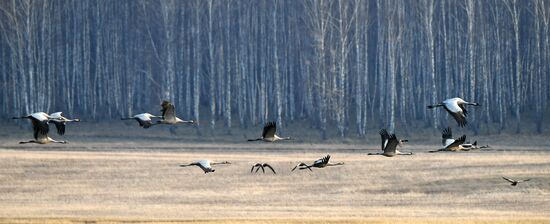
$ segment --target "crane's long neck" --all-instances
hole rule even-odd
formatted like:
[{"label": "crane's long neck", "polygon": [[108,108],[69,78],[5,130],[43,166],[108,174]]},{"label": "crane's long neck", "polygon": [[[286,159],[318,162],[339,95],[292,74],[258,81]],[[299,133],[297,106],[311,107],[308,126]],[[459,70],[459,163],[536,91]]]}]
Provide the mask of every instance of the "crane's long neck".
[{"label": "crane's long neck", "polygon": [[344,163],[342,162],[338,162],[340,163],[328,163],[327,166],[335,166],[344,165]]},{"label": "crane's long neck", "polygon": [[281,137],[276,135],[274,136],[276,140],[291,140],[291,137]]},{"label": "crane's long neck", "polygon": [[187,123],[192,124],[195,122],[192,120],[183,120],[179,118],[176,117],[176,123]]},{"label": "crane's long neck", "polygon": [[64,141],[61,141],[55,140],[51,138],[48,137],[48,140],[53,143],[67,144],[66,143],[68,142]]},{"label": "crane's long neck", "polygon": [[39,143],[34,140],[29,140],[31,141],[23,141],[18,143],[20,144],[35,143]]},{"label": "crane's long neck", "polygon": [[400,155],[413,155],[413,153],[411,152],[403,152],[397,151],[397,154]]}]

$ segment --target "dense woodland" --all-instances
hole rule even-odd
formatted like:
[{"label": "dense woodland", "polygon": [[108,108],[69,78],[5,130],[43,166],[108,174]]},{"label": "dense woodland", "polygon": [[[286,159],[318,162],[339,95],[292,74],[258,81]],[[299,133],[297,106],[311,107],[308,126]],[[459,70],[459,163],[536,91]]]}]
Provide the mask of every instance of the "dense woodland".
[{"label": "dense woodland", "polygon": [[173,100],[180,118],[200,120],[200,128],[244,128],[274,120],[283,127],[295,121],[307,122],[325,136],[326,129],[335,129],[340,136],[365,135],[368,127],[387,127],[391,129],[412,125],[441,129],[447,125],[456,126],[443,110],[427,110],[425,106],[454,96],[480,103],[482,107],[470,108],[469,130],[496,132],[505,129],[521,132],[522,123],[529,123],[537,131],[542,131],[544,115],[548,113],[550,70],[550,1],[546,0],[389,0],[281,0],[277,1],[203,0],[98,0],[74,1],[2,0],[0,7],[0,114],[6,117],[40,111],[50,112],[64,111],[67,115],[91,120],[114,119],[142,112],[158,113],[161,99]]}]

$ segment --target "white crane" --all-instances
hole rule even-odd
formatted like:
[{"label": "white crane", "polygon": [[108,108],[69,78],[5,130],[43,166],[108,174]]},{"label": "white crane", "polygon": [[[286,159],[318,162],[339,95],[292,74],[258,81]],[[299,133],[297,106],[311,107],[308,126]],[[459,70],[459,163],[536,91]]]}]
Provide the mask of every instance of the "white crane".
[{"label": "white crane", "polygon": [[35,119],[39,121],[47,121],[51,118],[50,117],[47,113],[43,112],[37,112],[24,116],[18,117],[14,117],[11,119]]},{"label": "white crane", "polygon": [[330,155],[328,155],[324,157],[313,162],[313,164],[309,165],[306,164],[302,162],[295,166],[291,171],[293,171],[298,168],[301,170],[306,169],[310,169],[308,170],[312,171],[311,167],[316,168],[322,168],[330,166],[335,166],[344,165],[344,163],[343,162],[335,163],[331,163],[329,162],[330,158]]},{"label": "white crane", "polygon": [[265,173],[265,169],[264,168],[266,167],[270,169],[274,173],[272,174],[276,174],[276,173],[273,167],[267,163],[256,163],[256,164],[252,166],[250,172],[252,173],[255,167],[257,167],[255,173],[257,173],[261,167],[262,172]]},{"label": "white crane", "polygon": [[210,160],[201,160],[188,164],[184,164],[180,165],[180,167],[197,166],[203,170],[205,174],[209,173],[210,172],[215,172],[215,169],[212,168],[213,165],[226,164],[231,164],[231,163],[227,161],[219,162],[213,162]]},{"label": "white crane", "polygon": [[193,120],[183,120],[177,117],[176,118],[175,107],[171,102],[164,100],[161,104],[162,110],[161,108],[162,115],[162,119],[158,121],[157,120],[157,124],[168,124],[172,125],[180,123],[186,123],[193,124],[196,122]]},{"label": "white crane", "polygon": [[13,117],[13,119],[29,119],[33,120],[34,119],[41,122],[45,121],[48,125],[50,123],[54,123],[56,127],[58,135],[64,135],[66,123],[71,122],[80,122],[80,119],[69,119],[63,116],[62,117],[62,112],[56,112],[49,115],[47,113],[43,112],[38,112],[25,116],[17,117]]},{"label": "white crane", "polygon": [[66,123],[71,122],[80,122],[80,119],[69,119],[63,116],[62,117],[62,112],[56,112],[49,115],[49,122],[54,123],[55,127],[56,125],[57,133],[60,135],[64,135],[65,131]]},{"label": "white crane", "polygon": [[466,117],[468,115],[468,111],[465,109],[465,105],[469,105],[478,106],[481,104],[475,103],[467,102],[462,99],[457,97],[458,98],[455,98],[447,99],[442,102],[438,104],[426,106],[430,109],[432,109],[438,107],[444,107],[447,112],[451,115],[452,115],[460,127],[464,127],[467,124]]},{"label": "white crane", "polygon": [[381,129],[379,133],[381,137],[381,152],[377,153],[368,153],[368,155],[382,155],[388,157],[392,157],[396,155],[413,155],[413,153],[411,152],[401,152],[397,150],[397,146],[401,146],[404,142],[408,142],[408,140],[406,139],[397,139],[397,137],[393,134],[389,134],[386,129]]},{"label": "white crane", "polygon": [[30,115],[30,117],[32,124],[33,128],[34,140],[19,142],[20,144],[33,143],[39,144],[58,143],[65,144],[68,142],[64,141],[58,141],[53,139],[49,137],[48,136],[49,129],[48,120],[46,120],[42,113],[41,115],[35,116]]},{"label": "white crane", "polygon": [[277,135],[276,134],[276,123],[274,122],[269,122],[264,125],[264,126],[261,138],[254,139],[250,139],[247,141],[259,141],[272,142],[282,140],[291,140],[291,138],[289,137],[281,137]]},{"label": "white crane", "polygon": [[139,125],[144,128],[148,128],[156,124],[157,123],[153,123],[152,118],[163,118],[160,116],[153,115],[149,113],[140,113],[142,114],[138,114],[131,117],[125,118],[121,118],[121,120],[129,120],[133,119],[137,121],[138,121]]}]

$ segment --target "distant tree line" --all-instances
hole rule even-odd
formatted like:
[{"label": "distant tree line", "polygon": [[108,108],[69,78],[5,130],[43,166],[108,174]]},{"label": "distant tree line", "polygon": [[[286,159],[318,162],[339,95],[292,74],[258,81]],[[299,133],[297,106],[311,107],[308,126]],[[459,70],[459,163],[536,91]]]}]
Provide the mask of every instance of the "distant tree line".
[{"label": "distant tree line", "polygon": [[426,110],[426,105],[457,96],[483,105],[470,110],[470,128],[475,131],[488,126],[499,132],[509,126],[519,132],[523,121],[534,122],[537,131],[542,132],[544,117],[548,110],[550,67],[550,0],[413,0],[282,0],[278,1],[204,0],[98,0],[72,1],[0,0],[0,113],[6,117],[38,111],[64,111],[69,114],[90,119],[114,119],[124,116],[156,109],[162,99],[173,101],[179,115],[186,119],[199,119],[202,127],[246,127],[275,119],[281,127],[295,120],[307,121],[324,135],[333,126],[340,136],[354,134],[365,135],[369,126],[396,128],[416,122],[428,127],[443,128],[450,121],[443,110]]}]

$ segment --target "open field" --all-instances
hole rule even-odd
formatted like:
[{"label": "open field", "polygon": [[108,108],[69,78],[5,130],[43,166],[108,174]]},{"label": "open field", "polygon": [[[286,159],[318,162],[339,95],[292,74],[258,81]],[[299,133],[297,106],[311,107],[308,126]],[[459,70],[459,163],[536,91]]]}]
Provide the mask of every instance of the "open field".
[{"label": "open field", "polygon": [[[428,154],[418,148],[408,147],[417,155],[390,158],[366,156],[363,150],[346,150],[343,144],[336,150],[322,147],[308,148],[299,144],[271,144],[275,149],[239,149],[239,144],[210,145],[209,149],[182,148],[165,152],[153,149],[146,151],[147,145],[137,152],[121,148],[104,151],[59,151],[59,147],[70,149],[71,145],[0,149],[0,216],[7,218],[42,218],[73,217],[77,220],[84,219],[174,220],[211,219],[296,219],[329,218],[334,221],[340,220],[404,218],[427,219],[439,218],[520,219],[550,219],[550,151],[499,151]],[[322,156],[329,152],[335,162],[346,162],[345,166],[309,171],[289,172],[298,161],[311,161]],[[204,158],[231,161],[232,165],[218,166],[216,172],[205,175],[197,167],[179,168],[178,164]],[[253,162],[270,162],[280,174],[251,175],[249,171]],[[502,175],[517,178],[534,178],[530,181],[513,188],[501,179]]]},{"label": "open field", "polygon": [[[1,131],[3,135],[0,147],[0,223],[117,223],[121,222],[156,223],[192,222],[205,223],[241,223],[245,220],[264,223],[395,223],[539,223],[550,222],[550,150],[545,146],[548,140],[544,135],[510,138],[502,136],[500,140],[484,136],[477,137],[482,144],[491,144],[491,150],[462,153],[425,153],[438,147],[438,136],[428,140],[415,139],[402,151],[414,151],[416,155],[390,158],[365,155],[379,148],[377,138],[367,139],[368,144],[361,144],[361,140],[328,141],[312,144],[302,141],[270,144],[242,142],[253,134],[233,134],[238,140],[230,139],[222,143],[204,142],[171,137],[164,128],[156,131],[133,129],[131,135],[121,130],[108,130],[119,134],[115,137],[104,137],[98,132],[92,135],[75,128],[68,136],[51,136],[69,140],[70,144],[30,145],[18,145],[18,141],[30,137],[27,130]],[[346,162],[345,166],[290,173],[290,169],[300,161],[310,162],[327,154],[331,154],[333,162]],[[199,159],[228,160],[234,164],[217,166],[214,173],[205,174],[197,167],[181,168],[177,165]],[[268,162],[276,168],[278,174],[250,174],[250,166],[256,162]],[[500,176],[533,179],[514,188],[506,183]],[[149,133],[158,133],[149,138]]]}]

